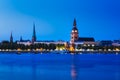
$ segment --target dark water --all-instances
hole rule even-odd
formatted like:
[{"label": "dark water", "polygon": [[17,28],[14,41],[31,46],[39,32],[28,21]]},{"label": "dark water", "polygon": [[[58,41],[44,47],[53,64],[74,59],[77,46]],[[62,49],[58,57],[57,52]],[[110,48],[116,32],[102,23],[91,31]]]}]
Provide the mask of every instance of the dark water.
[{"label": "dark water", "polygon": [[79,54],[75,55],[67,54],[34,54],[30,53],[32,54],[20,54],[22,55],[14,54],[0,54],[0,80],[120,80],[120,55],[112,54]]}]

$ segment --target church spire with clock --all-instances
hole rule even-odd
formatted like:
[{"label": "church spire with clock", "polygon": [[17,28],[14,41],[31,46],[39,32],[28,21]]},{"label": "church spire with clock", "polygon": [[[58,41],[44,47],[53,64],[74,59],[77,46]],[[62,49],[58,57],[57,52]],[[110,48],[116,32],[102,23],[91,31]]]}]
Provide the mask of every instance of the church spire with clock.
[{"label": "church spire with clock", "polygon": [[77,28],[76,19],[74,18],[73,26],[71,34],[71,43],[73,43],[78,40],[79,36],[79,33]]}]

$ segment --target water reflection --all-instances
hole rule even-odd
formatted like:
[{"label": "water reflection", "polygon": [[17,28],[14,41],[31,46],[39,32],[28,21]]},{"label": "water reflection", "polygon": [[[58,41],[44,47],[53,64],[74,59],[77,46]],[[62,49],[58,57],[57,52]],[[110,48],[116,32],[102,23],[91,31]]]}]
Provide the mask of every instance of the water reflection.
[{"label": "water reflection", "polygon": [[71,74],[72,80],[77,80],[78,74],[77,69],[76,60],[77,56],[76,58],[75,55],[72,55],[72,61],[71,70]]},{"label": "water reflection", "polygon": [[15,78],[12,76],[14,76],[13,72],[14,74],[13,70],[14,70],[13,64],[10,64],[10,79],[11,79]]},{"label": "water reflection", "polygon": [[119,53],[116,57],[115,53],[114,55],[92,55],[88,54],[84,55],[85,54],[80,55],[76,54],[70,55],[63,55],[65,54],[59,55],[54,55],[50,54],[52,55],[13,55],[15,56],[10,55],[4,56],[6,55],[0,55],[0,80],[120,80],[120,57]]},{"label": "water reflection", "polygon": [[37,70],[37,66],[34,59],[36,59],[32,57],[31,61],[32,63],[31,67],[32,65],[32,80],[37,80],[37,75],[36,70],[37,72],[36,68]]}]

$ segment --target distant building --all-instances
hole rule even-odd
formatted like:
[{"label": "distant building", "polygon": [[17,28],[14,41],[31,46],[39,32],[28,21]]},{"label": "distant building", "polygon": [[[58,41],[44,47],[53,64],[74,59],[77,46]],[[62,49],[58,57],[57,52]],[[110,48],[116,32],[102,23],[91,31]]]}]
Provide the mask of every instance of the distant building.
[{"label": "distant building", "polygon": [[22,44],[26,46],[28,45],[28,46],[32,44],[30,40],[21,40],[16,42],[18,43],[16,44]]},{"label": "distant building", "polygon": [[114,40],[112,44],[112,46],[120,46],[120,40]]},{"label": "distant building", "polygon": [[44,41],[46,40],[42,41],[38,41],[36,38],[35,24],[33,24],[33,31],[32,40],[31,41],[29,40],[23,40],[21,35],[19,42],[18,40],[17,43],[18,44],[30,45],[33,44],[49,44],[47,45],[52,44],[66,44],[66,42],[61,40],[57,41],[51,40]]},{"label": "distant building", "polygon": [[13,43],[13,38],[12,33],[11,31],[10,39],[10,43]]},{"label": "distant building", "polygon": [[18,43],[16,44],[22,44],[26,46],[28,45],[28,46],[32,44],[30,40],[23,40],[22,36],[21,36],[19,41],[15,41]]},{"label": "distant building", "polygon": [[77,28],[76,19],[74,19],[73,26],[71,34],[71,38],[70,42],[71,46],[75,45],[74,46],[79,44],[83,45],[86,44],[90,45],[88,44],[95,45],[95,41],[93,37],[79,37],[79,33]]},{"label": "distant building", "polygon": [[35,23],[33,23],[33,34],[32,39],[32,43],[33,45],[36,40],[36,34],[35,27]]},{"label": "distant building", "polygon": [[66,42],[64,41],[56,41],[50,40],[48,41],[37,41],[33,43],[36,44],[49,44],[47,45],[52,44],[66,44]]},{"label": "distant building", "polygon": [[100,41],[99,46],[112,46],[112,41],[110,40],[102,40],[104,41]]}]

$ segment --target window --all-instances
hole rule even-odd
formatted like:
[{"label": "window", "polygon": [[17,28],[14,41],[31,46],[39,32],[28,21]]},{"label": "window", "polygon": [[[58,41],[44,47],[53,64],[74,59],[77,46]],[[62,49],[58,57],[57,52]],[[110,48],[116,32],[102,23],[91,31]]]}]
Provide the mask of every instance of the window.
[{"label": "window", "polygon": [[74,30],[71,31],[74,32]]},{"label": "window", "polygon": [[77,30],[74,31],[77,32]]}]

